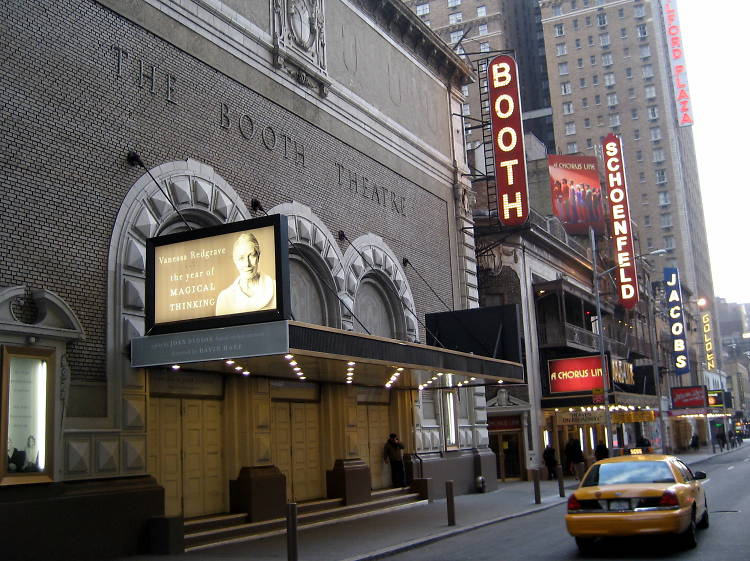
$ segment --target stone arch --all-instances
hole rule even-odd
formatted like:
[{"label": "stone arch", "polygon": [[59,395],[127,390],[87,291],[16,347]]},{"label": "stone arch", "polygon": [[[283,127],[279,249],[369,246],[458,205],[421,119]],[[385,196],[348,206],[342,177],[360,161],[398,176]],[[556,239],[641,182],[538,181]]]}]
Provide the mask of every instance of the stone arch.
[{"label": "stone arch", "polygon": [[399,322],[402,326],[398,335],[408,341],[419,341],[418,325],[413,295],[400,261],[382,238],[372,233],[368,233],[353,240],[344,255],[344,281],[340,296],[349,308],[342,306],[342,322],[344,329],[354,330],[355,320],[349,310],[354,310],[357,292],[363,280],[373,280],[379,283],[400,308],[402,315]]},{"label": "stone arch", "polygon": [[289,241],[292,246],[291,250],[303,255],[304,266],[326,286],[321,288],[321,292],[327,312],[327,326],[341,328],[343,311],[342,307],[335,295],[340,291],[344,281],[343,264],[343,256],[333,235],[325,224],[309,207],[297,202],[291,202],[278,205],[269,210],[268,214],[281,214],[287,216]]},{"label": "stone arch", "polygon": [[[248,219],[250,213],[238,194],[210,166],[189,159],[162,164],[150,170],[158,185],[145,172],[132,186],[123,200],[115,222],[109,250],[108,269],[109,290],[107,319],[109,328],[107,336],[108,376],[111,380],[120,380],[123,388],[143,389],[144,384],[142,371],[130,368],[129,343],[131,338],[145,335],[145,293],[146,239],[184,228],[180,217],[163,193],[166,193],[185,219],[194,227],[204,227]],[[110,401],[108,410],[123,405],[123,426],[138,426],[140,413],[127,403],[120,404]]]}]

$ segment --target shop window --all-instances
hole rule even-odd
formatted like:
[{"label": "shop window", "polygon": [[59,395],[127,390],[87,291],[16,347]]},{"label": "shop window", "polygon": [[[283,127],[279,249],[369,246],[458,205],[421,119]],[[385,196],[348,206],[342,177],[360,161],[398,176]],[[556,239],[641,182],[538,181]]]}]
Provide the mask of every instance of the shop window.
[{"label": "shop window", "polygon": [[3,413],[1,431],[6,443],[7,452],[1,464],[3,484],[46,481],[51,481],[51,451],[54,404],[52,398],[54,367],[54,351],[31,348],[11,347],[3,347],[3,381],[2,394],[4,399],[0,409]]}]

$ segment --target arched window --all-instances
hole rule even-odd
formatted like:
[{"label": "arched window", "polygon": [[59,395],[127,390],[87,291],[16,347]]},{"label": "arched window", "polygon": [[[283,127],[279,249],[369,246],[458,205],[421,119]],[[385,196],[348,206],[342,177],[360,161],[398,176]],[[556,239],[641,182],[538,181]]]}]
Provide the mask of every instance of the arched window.
[{"label": "arched window", "polygon": [[380,275],[373,273],[362,278],[356,291],[354,311],[356,317],[354,321],[354,330],[360,332],[368,332],[373,335],[395,339],[404,338],[405,328],[402,309],[394,290],[390,290],[385,279],[380,278]]},{"label": "arched window", "polygon": [[297,321],[332,327],[340,327],[340,316],[337,298],[335,296],[334,282],[327,269],[318,256],[306,246],[295,244],[290,250],[289,268],[290,274],[291,307],[293,319]]}]

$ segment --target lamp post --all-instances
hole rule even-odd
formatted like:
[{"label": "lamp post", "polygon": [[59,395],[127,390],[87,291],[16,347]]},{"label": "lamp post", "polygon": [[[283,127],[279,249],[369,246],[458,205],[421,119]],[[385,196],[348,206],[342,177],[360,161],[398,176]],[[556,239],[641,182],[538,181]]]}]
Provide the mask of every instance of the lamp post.
[{"label": "lamp post", "polygon": [[[592,253],[592,271],[598,327],[598,337],[600,358],[604,391],[603,390],[604,397],[605,427],[607,435],[607,446],[611,452],[613,448],[613,439],[610,406],[609,400],[610,378],[606,360],[604,337],[603,331],[604,325],[601,309],[601,302],[599,284],[599,279],[618,267],[615,266],[597,273],[597,263],[596,242],[594,228],[589,228]],[[639,259],[647,256],[667,253],[667,249],[658,249],[644,254],[636,255],[634,259]],[[659,396],[658,410],[660,418],[663,424],[661,416],[661,400]],[[660,394],[657,384],[657,397]],[[655,368],[655,376],[659,375]],[[655,378],[655,384],[659,380]],[[653,357],[655,363],[656,356]],[[663,429],[662,425],[659,429]]]}]

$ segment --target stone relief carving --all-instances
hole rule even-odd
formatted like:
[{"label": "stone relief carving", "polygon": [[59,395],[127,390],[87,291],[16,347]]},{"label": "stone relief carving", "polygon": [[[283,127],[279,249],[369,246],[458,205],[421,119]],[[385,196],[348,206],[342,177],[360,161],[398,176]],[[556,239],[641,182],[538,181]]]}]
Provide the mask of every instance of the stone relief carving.
[{"label": "stone relief carving", "polygon": [[273,44],[274,66],[289,73],[297,82],[306,87],[317,90],[320,96],[326,96],[331,82],[327,79],[324,5],[324,0],[272,0]]}]

